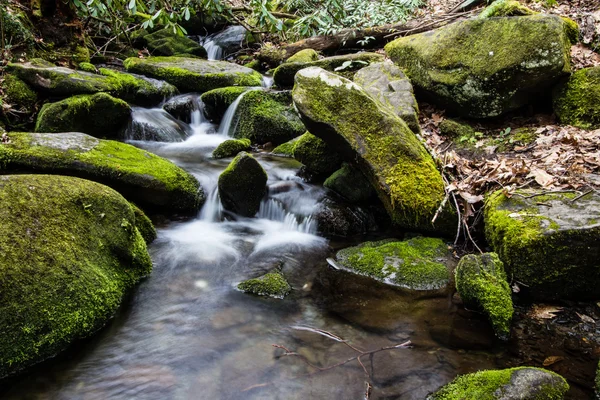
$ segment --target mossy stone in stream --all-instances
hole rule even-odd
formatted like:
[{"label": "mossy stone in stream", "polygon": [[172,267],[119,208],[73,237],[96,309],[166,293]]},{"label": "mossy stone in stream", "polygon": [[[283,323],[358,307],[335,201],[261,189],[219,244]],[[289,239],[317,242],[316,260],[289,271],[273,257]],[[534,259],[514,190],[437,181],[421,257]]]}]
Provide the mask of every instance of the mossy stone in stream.
[{"label": "mossy stone in stream", "polygon": [[257,295],[278,298],[284,298],[291,291],[291,287],[281,273],[277,272],[271,272],[259,277],[246,280],[238,284],[237,288],[247,293],[251,293]]},{"label": "mossy stone in stream", "polygon": [[514,0],[496,0],[482,11],[479,15],[479,18],[483,19],[487,18],[496,17],[521,16],[528,15],[532,15],[536,14],[536,12],[523,5],[518,1]]},{"label": "mossy stone in stream", "polygon": [[293,157],[293,154],[295,146],[297,142],[301,136],[299,136],[274,148],[272,151],[273,154],[281,156],[289,157]]},{"label": "mossy stone in stream", "polygon": [[232,161],[219,177],[218,182],[219,195],[225,209],[245,217],[253,217],[259,210],[261,202],[267,192],[267,173],[253,156],[245,152],[241,152]]},{"label": "mossy stone in stream", "polygon": [[340,156],[326,142],[310,133],[306,132],[301,136],[297,140],[293,150],[293,157],[304,165],[311,173],[325,177],[338,169],[341,165],[342,161]]},{"label": "mossy stone in stream", "polygon": [[243,93],[251,88],[246,87],[234,86],[232,87],[226,87],[214,89],[206,92],[201,95],[201,99],[205,106],[206,115],[212,122],[219,122],[223,117],[228,107]]},{"label": "mossy stone in stream", "polygon": [[203,203],[205,198],[197,180],[193,176],[171,162],[163,158],[125,143],[102,140],[80,133],[9,133],[10,144],[0,144],[0,174],[21,173],[44,173],[76,176],[106,184],[119,192],[124,196],[141,207],[147,212],[195,214]]},{"label": "mossy stone in stream", "polygon": [[120,137],[123,130],[131,115],[131,109],[125,101],[113,97],[105,93],[98,93],[93,95],[81,95],[68,98],[55,103],[48,103],[43,106],[38,116],[35,128],[35,132],[83,132],[96,137],[115,138]]},{"label": "mossy stone in stream", "polygon": [[161,102],[170,97],[174,96],[179,93],[176,87],[166,82],[142,76],[118,71],[106,68],[100,68],[99,73],[103,76],[107,77],[109,82],[112,87],[110,93],[115,96],[137,105],[142,106],[152,106]]},{"label": "mossy stone in stream", "polygon": [[313,49],[303,49],[296,53],[290,57],[285,61],[286,63],[303,62],[303,63],[317,61],[319,57],[317,52]]},{"label": "mossy stone in stream", "polygon": [[599,67],[585,68],[577,71],[567,80],[556,87],[553,94],[553,104],[555,112],[562,123],[571,125],[585,129],[595,129],[600,128],[600,65]]},{"label": "mossy stone in stream", "polygon": [[150,273],[152,266],[143,238],[137,228],[137,218],[133,207],[117,192],[101,184],[73,177],[37,175],[0,176],[0,275],[0,331],[0,378],[14,373],[53,356],[66,348],[77,339],[88,337],[103,326],[118,308],[125,293],[142,277]]},{"label": "mossy stone in stream", "polygon": [[447,286],[450,280],[449,266],[452,262],[452,255],[447,246],[441,239],[421,237],[417,237],[404,241],[392,241],[388,240],[373,242],[367,242],[357,246],[341,250],[336,254],[336,258],[340,265],[353,272],[371,277],[385,283],[413,290],[438,290]]},{"label": "mossy stone in stream", "polygon": [[218,145],[216,149],[212,152],[212,157],[217,159],[229,157],[234,156],[243,151],[249,150],[251,146],[250,139],[229,139]]},{"label": "mossy stone in stream", "polygon": [[350,202],[355,204],[359,203],[363,203],[369,200],[375,193],[369,182],[359,170],[348,163],[344,163],[342,167],[336,171],[329,177],[325,181],[323,186],[335,192]]},{"label": "mossy stone in stream", "polygon": [[132,203],[135,215],[136,227],[140,233],[144,240],[147,245],[151,243],[157,238],[157,233],[153,223],[147,215],[138,207]]},{"label": "mossy stone in stream", "polygon": [[185,36],[176,35],[171,29],[166,28],[152,33],[143,35],[137,38],[136,41],[148,48],[153,55],[158,56],[192,55],[207,59],[207,51],[195,41]]},{"label": "mossy stone in stream", "polygon": [[486,253],[481,255],[466,255],[462,257],[455,270],[456,286],[458,292],[466,305],[482,309],[492,323],[496,336],[503,340],[507,340],[510,336],[510,325],[513,314],[513,305],[511,297],[511,290],[508,284],[503,264],[495,253]]},{"label": "mossy stone in stream", "polygon": [[562,400],[569,389],[569,385],[563,377],[553,372],[541,368],[525,367],[519,367],[503,370],[486,370],[459,376],[433,394],[428,396],[426,400],[457,400],[461,399],[495,400],[499,399],[510,400],[528,399],[533,400]]}]

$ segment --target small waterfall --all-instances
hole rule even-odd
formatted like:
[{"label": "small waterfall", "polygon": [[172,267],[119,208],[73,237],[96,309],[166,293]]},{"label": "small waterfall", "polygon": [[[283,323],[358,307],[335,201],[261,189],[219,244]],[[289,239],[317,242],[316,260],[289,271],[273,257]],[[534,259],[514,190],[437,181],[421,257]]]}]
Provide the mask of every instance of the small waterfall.
[{"label": "small waterfall", "polygon": [[139,140],[169,142],[182,142],[188,135],[185,125],[171,116],[171,115],[161,108],[157,108],[147,109],[139,107],[132,107],[132,119],[126,131],[125,136],[125,140]]},{"label": "small waterfall", "polygon": [[272,77],[263,75],[262,80],[262,84],[263,88],[267,88],[267,89],[272,87],[274,81]]},{"label": "small waterfall", "polygon": [[225,113],[219,126],[218,133],[225,136],[233,137],[238,120],[235,119],[237,111],[238,106],[244,95],[250,91],[250,90],[244,92],[239,96],[236,99],[227,109]]},{"label": "small waterfall", "polygon": [[200,43],[207,51],[209,60],[220,60],[241,48],[242,42],[244,41],[246,34],[246,30],[241,26],[230,26],[221,32],[214,34],[208,36],[200,39]]},{"label": "small waterfall", "polygon": [[256,217],[273,221],[281,222],[289,230],[301,232],[301,233],[316,234],[317,228],[316,223],[311,216],[306,217],[298,216],[293,213],[286,211],[282,203],[274,199],[267,199],[261,203],[259,211]]},{"label": "small waterfall", "polygon": [[223,210],[218,191],[218,188],[215,184],[215,186],[210,193],[204,205],[201,210],[199,217],[200,220],[208,222],[220,222],[222,218]]}]

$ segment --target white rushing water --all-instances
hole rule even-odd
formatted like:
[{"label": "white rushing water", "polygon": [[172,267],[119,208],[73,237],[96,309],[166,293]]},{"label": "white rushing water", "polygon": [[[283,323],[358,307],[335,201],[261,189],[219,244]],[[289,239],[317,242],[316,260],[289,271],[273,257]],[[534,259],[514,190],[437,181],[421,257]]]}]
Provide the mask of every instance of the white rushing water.
[{"label": "white rushing water", "polygon": [[243,98],[249,91],[256,90],[260,90],[260,88],[250,88],[244,92],[236,98],[234,102],[228,107],[225,113],[219,126],[218,133],[226,136],[233,137],[236,129],[238,120],[237,115],[238,107],[240,103]]},{"label": "white rushing water", "polygon": [[231,26],[222,31],[205,37],[200,39],[200,43],[207,51],[209,60],[220,60],[229,54],[241,48],[246,35],[246,30],[241,26]]}]

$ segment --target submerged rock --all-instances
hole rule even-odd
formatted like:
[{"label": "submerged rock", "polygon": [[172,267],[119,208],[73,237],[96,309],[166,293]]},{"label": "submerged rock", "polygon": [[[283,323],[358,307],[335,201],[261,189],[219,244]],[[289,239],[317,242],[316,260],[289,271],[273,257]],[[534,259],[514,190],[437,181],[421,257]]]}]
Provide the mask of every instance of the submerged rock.
[{"label": "submerged rock", "polygon": [[370,95],[391,108],[400,118],[404,120],[414,133],[420,133],[420,127],[418,117],[418,105],[415,98],[412,85],[402,70],[389,61],[385,62],[375,63],[363,68],[356,73],[353,79],[355,83],[363,87]]},{"label": "submerged rock", "polygon": [[257,295],[277,298],[281,299],[288,295],[292,288],[280,272],[271,272],[259,277],[246,280],[238,284],[237,288],[247,293],[251,293]]},{"label": "submerged rock", "polygon": [[144,241],[137,228],[138,224],[134,209],[121,195],[106,186],[80,178],[43,175],[0,175],[0,249],[0,281],[3,287],[0,296],[0,377],[4,377],[51,357],[67,348],[72,342],[89,336],[99,329],[114,315],[127,291],[142,277],[150,273],[152,266]]},{"label": "submerged rock", "polygon": [[71,175],[99,182],[111,187],[148,212],[177,213],[193,214],[197,212],[204,201],[204,195],[197,180],[193,176],[166,159],[124,143],[114,141],[100,140],[82,133],[9,133],[10,143],[0,145],[0,174],[28,172]]},{"label": "submerged rock", "polygon": [[171,29],[166,28],[149,34],[142,35],[136,39],[136,43],[148,48],[152,55],[161,56],[192,55],[207,59],[207,51],[195,41],[185,36],[181,36],[173,33]]},{"label": "submerged rock", "polygon": [[385,49],[391,59],[405,71],[415,86],[431,100],[461,115],[477,118],[494,117],[527,104],[548,88],[559,78],[570,72],[570,40],[569,25],[558,16],[544,15],[482,19],[471,19],[454,23],[430,32],[400,38],[386,45]]},{"label": "submerged rock", "polygon": [[243,151],[249,150],[251,146],[250,139],[231,139],[225,141],[217,146],[217,148],[212,152],[212,157],[217,159],[229,157],[234,156]]},{"label": "submerged rock", "polygon": [[427,400],[446,400],[471,399],[492,400],[496,399],[509,400],[561,400],[569,389],[569,386],[564,378],[553,372],[541,368],[525,367],[520,367],[502,370],[486,370],[459,376],[455,379],[427,398]]},{"label": "submerged rock", "polygon": [[273,74],[274,83],[280,87],[292,87],[294,84],[294,77],[298,71],[308,67],[319,67],[329,71],[334,71],[337,67],[339,72],[349,72],[358,70],[372,63],[380,62],[384,61],[384,55],[375,53],[364,52],[360,53],[329,57],[310,62],[287,62],[276,68]]},{"label": "submerged rock", "polygon": [[293,149],[293,157],[304,165],[310,173],[320,176],[326,176],[337,170],[340,166],[342,161],[339,155],[326,142],[310,133],[307,132],[298,138]]},{"label": "submerged rock", "polygon": [[245,152],[241,152],[233,160],[227,168],[219,175],[218,184],[219,195],[225,209],[232,212],[245,217],[253,217],[259,210],[261,202],[267,192],[267,173],[253,156]]},{"label": "submerged rock", "polygon": [[125,127],[131,116],[131,109],[125,101],[113,97],[105,93],[99,93],[91,95],[83,95],[75,96],[53,103],[45,103],[38,115],[35,128],[35,132],[82,132],[96,137],[113,139],[121,137]]},{"label": "submerged rock", "polygon": [[308,130],[334,148],[346,161],[354,163],[371,183],[394,223],[399,226],[431,231],[455,232],[452,212],[443,212],[436,222],[438,226],[432,226],[431,221],[444,197],[444,184],[433,160],[416,136],[405,123],[387,107],[374,99],[355,83],[319,68],[308,68],[298,72],[293,93],[294,102]]},{"label": "submerged rock", "polygon": [[125,68],[129,71],[164,80],[175,86],[183,92],[205,92],[216,88],[230,86],[261,86],[262,78],[260,74],[253,70],[236,64],[223,61],[208,61],[203,59],[183,57],[149,57],[144,59],[136,58],[129,58],[124,61]]},{"label": "submerged rock", "polygon": [[213,122],[219,122],[223,117],[228,107],[242,94],[250,89],[249,87],[231,86],[233,87],[224,87],[211,90],[206,92],[201,95],[201,99],[205,105],[206,116]]},{"label": "submerged rock", "polygon": [[325,180],[323,186],[333,191],[350,202],[355,204],[359,203],[363,203],[370,199],[375,193],[369,182],[359,170],[347,163],[344,163],[342,167]]},{"label": "submerged rock", "polygon": [[487,197],[484,210],[486,238],[505,265],[509,276],[527,286],[523,289],[539,299],[596,299],[600,294],[600,223],[598,219],[600,212],[600,195],[593,192],[574,201],[576,193],[556,193],[552,194],[530,191],[519,191],[509,198],[500,190]]},{"label": "submerged rock", "polygon": [[513,306],[511,296],[511,290],[508,284],[503,264],[495,253],[487,253],[480,255],[466,255],[460,260],[455,271],[456,288],[466,305],[482,309],[492,323],[496,334],[500,339],[507,340],[510,335],[510,325],[513,314]]},{"label": "submerged rock", "polygon": [[366,242],[357,246],[344,249],[336,253],[336,258],[340,265],[354,272],[371,277],[385,283],[412,290],[423,291],[437,290],[444,289],[450,281],[450,268],[455,264],[447,245],[440,239],[419,237],[403,241],[394,241],[386,240],[374,242]]},{"label": "submerged rock", "polygon": [[555,88],[553,95],[553,101],[554,111],[562,123],[579,127],[585,129],[596,129],[600,128],[600,66],[591,68],[585,68],[575,72],[569,79]]}]

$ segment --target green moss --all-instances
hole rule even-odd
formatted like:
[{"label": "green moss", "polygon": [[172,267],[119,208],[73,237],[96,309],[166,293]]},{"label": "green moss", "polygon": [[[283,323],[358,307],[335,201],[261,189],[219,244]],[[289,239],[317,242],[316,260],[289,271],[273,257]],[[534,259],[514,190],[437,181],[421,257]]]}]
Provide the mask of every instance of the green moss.
[{"label": "green moss", "polygon": [[301,62],[305,62],[303,63],[317,61],[318,59],[318,54],[315,50],[311,49],[304,49],[289,57],[286,61],[286,63]]},{"label": "green moss", "polygon": [[226,87],[214,89],[206,92],[201,95],[201,99],[205,106],[205,111],[208,118],[214,121],[220,121],[228,108],[240,95],[250,89],[249,87],[232,86],[234,87]]},{"label": "green moss", "polygon": [[308,132],[300,136],[297,140],[293,150],[293,157],[305,165],[308,170],[313,173],[326,176],[337,170],[340,166],[342,161],[339,155],[321,139]]},{"label": "green moss", "polygon": [[500,339],[507,340],[510,336],[510,325],[513,314],[513,306],[511,296],[511,290],[508,284],[503,264],[495,253],[488,253],[481,255],[466,255],[460,261],[455,271],[456,287],[465,304],[481,308],[489,318],[496,334]]},{"label": "green moss", "polygon": [[37,100],[37,94],[24,82],[14,75],[6,74],[2,83],[2,89],[7,101],[11,104],[23,107],[29,110],[33,109]]},{"label": "green moss", "polygon": [[218,181],[218,191],[224,208],[239,215],[247,217],[253,217],[259,210],[261,201],[267,193],[266,185],[268,177],[266,172],[256,159],[246,152],[241,152],[236,156],[225,170],[220,175]]},{"label": "green moss", "polygon": [[250,279],[242,282],[237,286],[239,290],[257,295],[278,298],[283,298],[292,290],[289,284],[279,272],[270,272],[258,278]]},{"label": "green moss", "polygon": [[212,153],[212,157],[217,159],[229,157],[237,155],[240,151],[246,151],[250,149],[251,144],[249,139],[230,139],[220,144]]},{"label": "green moss", "polygon": [[81,62],[83,63],[79,63],[78,68],[83,71],[93,73],[97,73],[97,71],[96,67],[92,64],[88,62]]},{"label": "green moss", "polygon": [[104,325],[117,309],[124,294],[142,277],[150,273],[152,265],[144,241],[136,227],[133,207],[115,191],[103,185],[77,178],[40,175],[13,175],[0,178],[0,221],[0,286],[0,331],[0,378],[55,355],[77,339],[87,337]]},{"label": "green moss", "polygon": [[482,133],[475,130],[469,124],[450,119],[444,119],[439,126],[440,132],[444,135],[452,139],[453,142],[459,147],[471,147],[484,136]]},{"label": "green moss", "polygon": [[271,67],[275,67],[283,62],[286,56],[286,52],[282,49],[271,43],[265,43],[261,48],[257,56],[258,60],[265,63]]},{"label": "green moss", "polygon": [[155,240],[157,236],[156,230],[152,222],[140,208],[133,204],[132,205],[134,210],[135,218],[135,226],[139,231],[146,244],[149,244]]},{"label": "green moss", "polygon": [[260,71],[262,70],[262,66],[259,60],[255,59],[257,60],[253,60],[243,65],[246,66],[244,67],[250,68],[256,71]]},{"label": "green moss", "polygon": [[[5,3],[0,10],[0,17],[3,23],[2,32],[5,43],[15,46],[22,46],[27,50],[33,50],[36,42],[36,38],[33,32],[35,32],[35,28],[25,13],[19,9],[13,10],[14,4]],[[17,51],[16,47],[13,51]]]},{"label": "green moss", "polygon": [[360,171],[349,164],[345,163],[342,167],[325,180],[323,186],[337,193],[352,203],[359,203],[368,201],[374,193],[373,189],[368,181]]},{"label": "green moss", "polygon": [[168,28],[157,31],[153,33],[144,35],[137,39],[150,50],[152,54],[160,56],[171,56],[187,54],[203,58],[207,58],[207,51],[195,41],[189,38],[175,34]]},{"label": "green moss", "polygon": [[298,140],[301,136],[299,136],[274,148],[272,152],[273,154],[283,156],[289,157],[293,157],[293,154],[295,146]]},{"label": "green moss", "polygon": [[72,53],[72,60],[75,64],[84,63],[89,63],[90,61],[90,55],[89,50],[87,47],[81,46],[76,46]]},{"label": "green moss", "polygon": [[135,104],[145,106],[156,105],[165,99],[176,95],[178,92],[177,88],[165,82],[152,82],[129,74],[106,68],[100,68],[99,73],[103,76],[108,77],[107,81],[110,88],[110,92],[113,96],[118,97]]},{"label": "green moss", "polygon": [[561,16],[562,21],[563,20],[565,28],[565,31],[569,39],[572,44],[577,44],[575,43],[579,42],[580,30],[578,24],[573,20],[567,17]]},{"label": "green moss", "polygon": [[582,69],[573,73],[570,78],[555,89],[553,95],[553,105],[556,113],[562,123],[571,125],[585,129],[595,129],[600,128],[600,67]]},{"label": "green moss", "polygon": [[503,17],[510,16],[518,16],[531,15],[536,14],[536,12],[520,4],[519,1],[513,0],[496,0],[482,11],[479,15],[479,18]]},{"label": "green moss", "polygon": [[449,280],[448,268],[438,260],[449,255],[448,246],[440,239],[432,238],[418,237],[406,241],[398,242],[383,241],[379,242],[367,242],[355,247],[344,249],[338,252],[336,257],[345,267],[362,274],[403,287],[415,290],[424,290],[439,289],[445,286]]}]

